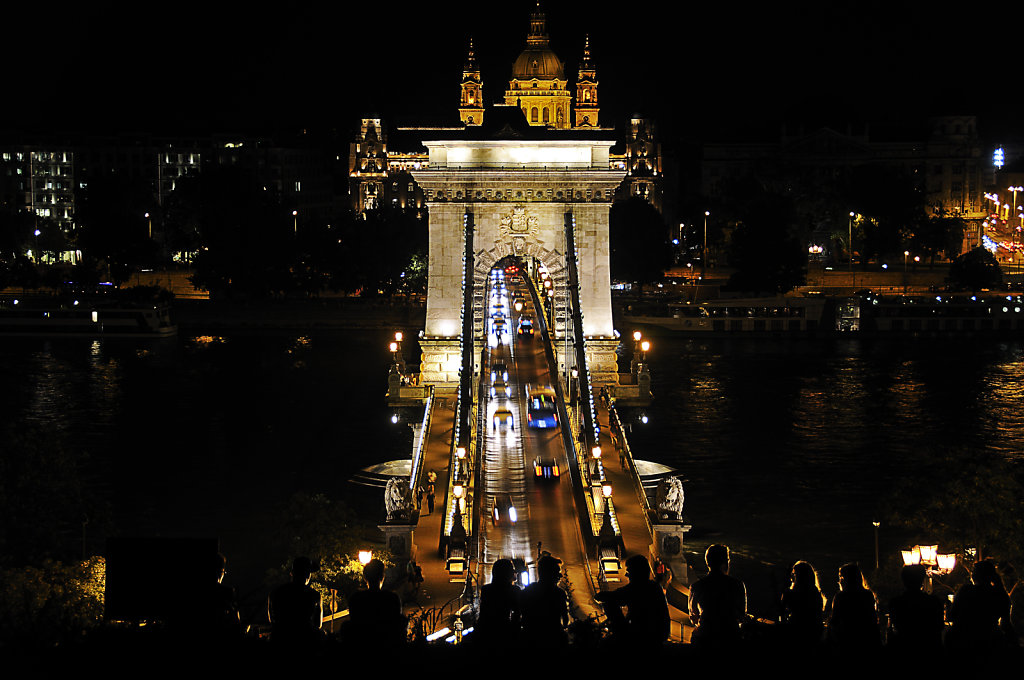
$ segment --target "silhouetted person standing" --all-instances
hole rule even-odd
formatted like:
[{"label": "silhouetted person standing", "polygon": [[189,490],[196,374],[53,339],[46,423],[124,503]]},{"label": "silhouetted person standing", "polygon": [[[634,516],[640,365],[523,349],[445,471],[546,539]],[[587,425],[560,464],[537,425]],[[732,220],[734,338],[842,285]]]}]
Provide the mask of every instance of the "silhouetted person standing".
[{"label": "silhouetted person standing", "polygon": [[351,637],[361,643],[374,645],[397,645],[405,642],[407,621],[401,610],[401,601],[396,593],[383,589],[385,566],[381,560],[375,558],[370,560],[364,567],[363,574],[367,589],[354,592],[349,599],[350,624],[348,629]]},{"label": "silhouetted person standing", "polygon": [[850,562],[839,569],[839,592],[833,597],[829,622],[829,639],[845,651],[873,651],[881,647],[881,641],[878,627],[877,604],[875,595],[869,588],[858,565]]},{"label": "silhouetted person standing", "polygon": [[234,589],[224,584],[223,579],[226,573],[226,559],[221,553],[213,553],[208,559],[196,581],[181,592],[176,613],[170,622],[173,631],[186,640],[210,643],[230,642],[240,638],[242,629]]},{"label": "silhouetted person standing", "polygon": [[821,642],[824,629],[824,614],[825,598],[821,591],[818,576],[812,565],[803,560],[793,565],[791,572],[791,584],[781,595],[782,626],[789,642],[799,646],[813,646]]},{"label": "silhouetted person standing", "polygon": [[545,553],[537,561],[538,580],[525,588],[520,597],[522,630],[528,644],[546,648],[567,646],[568,638],[565,629],[569,621],[568,595],[558,584],[561,574],[561,561]]},{"label": "silhouetted person standing", "polygon": [[512,561],[507,559],[499,559],[493,565],[491,582],[481,587],[480,610],[476,625],[476,634],[483,644],[513,644],[518,638],[521,615],[520,590],[515,583],[515,570]]},{"label": "silhouetted person standing", "polygon": [[975,565],[970,582],[966,583],[957,591],[949,611],[949,617],[952,625],[947,642],[950,648],[962,651],[983,652],[1001,648],[1006,641],[1000,625],[1008,625],[1010,613],[1010,598],[992,560],[982,560]]},{"label": "silhouetted person standing", "polygon": [[428,482],[426,489],[426,495],[428,506],[428,514],[432,514],[434,510],[435,500],[435,486],[433,482]]},{"label": "silhouetted person standing", "polygon": [[729,575],[730,560],[728,546],[716,544],[707,549],[705,558],[709,571],[708,575],[694,583],[690,590],[689,611],[691,622],[695,627],[691,642],[697,646],[718,648],[732,646],[739,643],[741,635],[741,623],[746,619],[746,590],[743,582]]},{"label": "silhouetted person standing", "polygon": [[322,599],[319,593],[309,585],[313,570],[311,560],[306,557],[296,557],[291,571],[292,583],[280,586],[272,592],[268,602],[268,613],[272,626],[272,641],[291,644],[310,643],[318,639],[323,617]]},{"label": "silhouetted person standing", "polygon": [[[615,590],[598,593],[595,599],[605,604],[605,609],[612,631],[630,644],[645,646],[657,646],[666,641],[670,633],[670,619],[665,594],[660,585],[651,578],[652,571],[646,556],[634,555],[626,560],[626,573],[629,583]],[[626,607],[629,613],[623,617],[622,607]]]},{"label": "silhouetted person standing", "polygon": [[889,603],[891,635],[887,646],[903,653],[933,653],[941,651],[944,626],[944,613],[943,602],[938,598],[923,591],[923,585],[927,574],[925,565],[905,565],[901,572],[901,579],[905,589],[904,593],[893,598]]}]

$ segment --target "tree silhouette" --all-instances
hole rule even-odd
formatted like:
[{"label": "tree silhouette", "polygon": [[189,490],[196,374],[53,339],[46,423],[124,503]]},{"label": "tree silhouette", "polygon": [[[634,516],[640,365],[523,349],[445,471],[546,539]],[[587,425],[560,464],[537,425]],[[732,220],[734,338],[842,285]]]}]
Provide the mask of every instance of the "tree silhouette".
[{"label": "tree silhouette", "polygon": [[672,253],[668,238],[668,231],[661,215],[652,205],[642,198],[633,197],[616,202],[612,205],[609,217],[610,265],[612,279],[643,284],[652,282],[661,278],[665,270],[671,265]]},{"label": "tree silhouette", "polygon": [[984,248],[978,247],[958,257],[950,266],[947,282],[950,287],[960,290],[977,290],[997,288],[1002,285],[1002,272],[998,262],[994,255]]},{"label": "tree silhouette", "polygon": [[[209,291],[212,296],[245,297],[260,298],[290,290],[292,286],[290,270],[296,248],[296,238],[291,214],[285,211],[275,192],[269,190],[260,183],[252,169],[238,166],[214,166],[181,183],[198,185],[188,188],[189,207],[201,244],[195,263],[195,272],[191,278],[194,285]],[[187,217],[182,217],[182,224],[187,224]]]},{"label": "tree silhouette", "polygon": [[114,175],[93,178],[85,188],[80,190],[76,199],[76,217],[80,225],[78,241],[85,254],[97,260],[104,260],[109,264],[111,277],[118,283],[127,280],[130,267],[154,263],[156,256],[155,245],[148,235],[148,224],[144,214],[156,210],[152,189],[144,180]]},{"label": "tree silhouette", "polygon": [[[903,493],[898,489],[893,495],[895,508],[891,511],[894,522],[915,531],[922,542],[937,542],[946,549],[953,549],[962,554],[967,547],[976,547],[981,551],[979,557],[996,556],[1004,559],[1017,560],[1024,556],[1024,521],[1018,512],[1024,502],[1024,487],[1021,467],[992,452],[955,452],[945,451],[931,456],[929,462],[913,480],[915,493]],[[918,500],[912,505],[904,504],[903,499],[921,499],[920,489],[928,489],[929,495],[923,502]]]},{"label": "tree silhouette", "polygon": [[734,198],[725,217],[733,224],[729,254],[730,264],[736,269],[729,282],[729,287],[737,290],[785,292],[805,282],[807,254],[804,237],[799,227],[793,201],[789,197],[770,190],[751,175],[731,183],[728,195]]}]

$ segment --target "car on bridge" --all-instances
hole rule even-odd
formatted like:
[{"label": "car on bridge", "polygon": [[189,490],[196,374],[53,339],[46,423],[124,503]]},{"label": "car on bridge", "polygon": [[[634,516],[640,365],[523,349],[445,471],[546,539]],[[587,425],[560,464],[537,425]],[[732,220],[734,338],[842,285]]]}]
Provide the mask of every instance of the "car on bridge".
[{"label": "car on bridge", "polygon": [[526,337],[533,337],[534,333],[534,329],[533,320],[526,318],[521,318],[518,325],[518,335]]},{"label": "car on bridge", "polygon": [[508,382],[509,376],[507,365],[504,361],[497,361],[492,363],[491,376],[491,382],[494,382],[499,375],[503,381]]},{"label": "car on bridge", "polygon": [[532,387],[527,385],[526,389],[527,399],[527,425],[531,428],[552,429],[559,427],[557,412],[556,395],[551,387]]},{"label": "car on bridge", "polygon": [[511,387],[502,376],[498,375],[491,385],[490,394],[492,399],[500,397],[506,399],[511,398]]},{"label": "car on bridge", "polygon": [[499,408],[494,413],[492,417],[492,431],[499,432],[508,432],[514,430],[514,418],[512,412],[506,408]]},{"label": "car on bridge", "polygon": [[539,480],[551,480],[557,482],[560,477],[560,470],[558,465],[552,457],[546,456],[542,456],[535,459],[534,464],[535,477]]},{"label": "car on bridge", "polygon": [[518,514],[509,494],[496,494],[494,497],[492,513],[492,525],[497,526],[506,522],[510,524],[515,524],[518,518]]}]

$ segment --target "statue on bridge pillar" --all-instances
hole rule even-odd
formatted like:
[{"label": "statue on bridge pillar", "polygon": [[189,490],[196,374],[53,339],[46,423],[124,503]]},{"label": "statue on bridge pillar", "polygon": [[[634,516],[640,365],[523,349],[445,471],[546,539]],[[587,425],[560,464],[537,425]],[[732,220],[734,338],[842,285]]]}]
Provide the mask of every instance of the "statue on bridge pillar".
[{"label": "statue on bridge pillar", "polygon": [[683,523],[684,494],[682,481],[678,477],[672,476],[663,479],[659,482],[656,493],[655,519],[652,523],[654,541],[650,548],[651,556],[658,559],[672,570],[674,582],[679,585],[687,585],[688,581],[687,566],[684,558],[683,549],[685,534],[691,527]]},{"label": "statue on bridge pillar", "polygon": [[385,488],[385,505],[387,513],[387,522],[408,522],[411,518],[413,507],[412,494],[406,479],[399,477],[392,477],[388,481]]},{"label": "statue on bridge pillar", "polygon": [[656,505],[657,517],[659,521],[681,521],[684,502],[684,491],[682,482],[676,475],[662,479],[657,486],[656,495]]},{"label": "statue on bridge pillar", "polygon": [[378,526],[385,535],[385,544],[394,557],[399,560],[416,557],[416,547],[414,543],[414,530],[416,525],[415,506],[408,479],[396,476],[389,479],[385,488],[385,505],[387,513],[386,522]]}]

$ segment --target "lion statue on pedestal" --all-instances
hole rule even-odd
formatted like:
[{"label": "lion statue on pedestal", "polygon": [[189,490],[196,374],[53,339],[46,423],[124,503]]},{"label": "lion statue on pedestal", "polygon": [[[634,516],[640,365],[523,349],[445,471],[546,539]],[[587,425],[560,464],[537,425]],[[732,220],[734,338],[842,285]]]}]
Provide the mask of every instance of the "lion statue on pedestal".
[{"label": "lion statue on pedestal", "polygon": [[384,491],[388,522],[410,519],[412,507],[412,495],[407,480],[400,477],[393,477],[388,480]]},{"label": "lion statue on pedestal", "polygon": [[676,476],[663,478],[658,484],[656,492],[656,512],[659,520],[673,520],[678,521],[682,519],[682,515],[684,503],[684,493],[682,481]]}]

